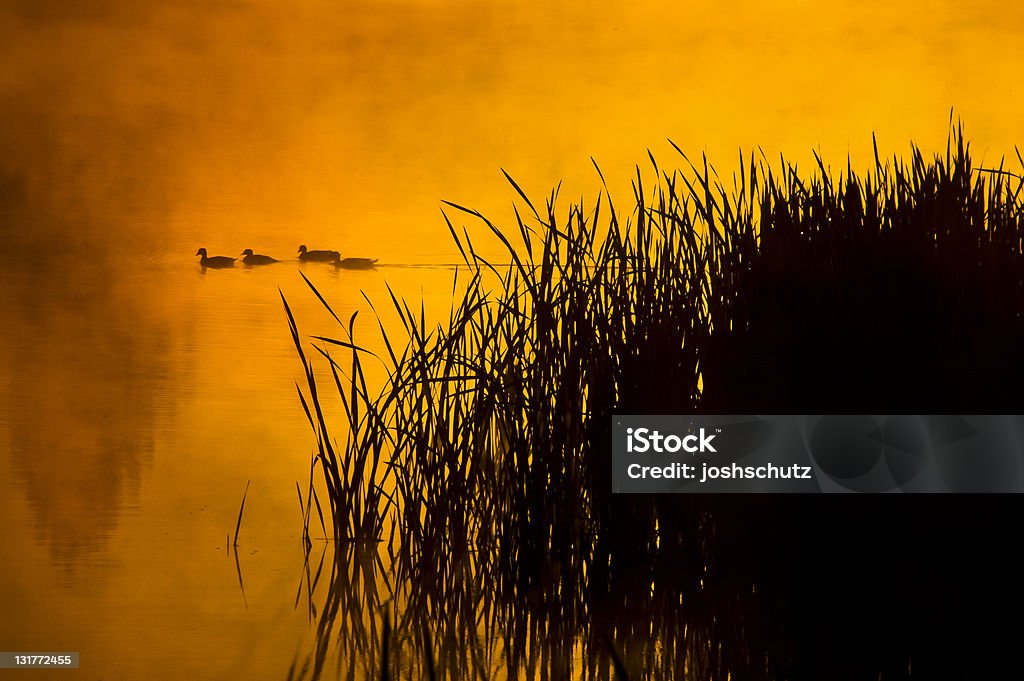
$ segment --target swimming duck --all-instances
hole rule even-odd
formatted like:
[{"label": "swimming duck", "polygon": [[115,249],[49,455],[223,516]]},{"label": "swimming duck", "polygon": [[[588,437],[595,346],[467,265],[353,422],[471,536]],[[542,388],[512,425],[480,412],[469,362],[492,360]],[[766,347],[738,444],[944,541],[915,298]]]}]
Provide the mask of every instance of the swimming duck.
[{"label": "swimming duck", "polygon": [[332,263],[340,260],[340,255],[337,251],[325,250],[315,250],[309,251],[305,245],[300,245],[298,251],[300,260],[304,262],[325,262]]},{"label": "swimming duck", "polygon": [[278,260],[272,257],[254,253],[252,249],[247,249],[242,252],[243,257],[242,260],[243,264],[251,266],[256,265],[265,265],[279,262]]},{"label": "swimming duck", "polygon": [[200,265],[204,268],[229,268],[234,266],[235,258],[220,256],[208,257],[206,248],[200,248],[195,254],[201,256]]},{"label": "swimming duck", "polygon": [[334,263],[337,268],[350,269],[374,269],[378,259],[362,258],[346,258],[342,259],[339,257]]}]

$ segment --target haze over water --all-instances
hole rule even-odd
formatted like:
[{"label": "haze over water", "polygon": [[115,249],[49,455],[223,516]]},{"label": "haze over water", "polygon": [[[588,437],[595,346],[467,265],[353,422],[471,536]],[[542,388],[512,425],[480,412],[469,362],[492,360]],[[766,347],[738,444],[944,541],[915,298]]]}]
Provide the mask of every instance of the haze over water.
[{"label": "haze over water", "polygon": [[[619,204],[628,206],[633,168],[651,149],[663,166],[677,162],[666,137],[695,157],[705,150],[724,178],[734,171],[738,148],[785,154],[808,168],[816,148],[828,163],[862,170],[870,164],[873,132],[883,155],[906,152],[911,139],[928,152],[944,150],[950,110],[964,121],[976,157],[993,166],[1020,141],[1024,8],[1012,3],[766,2],[613,3],[451,2],[167,2],[14,0],[0,8],[0,294],[6,320],[0,335],[0,650],[81,650],[81,678],[224,678],[226,673],[280,679],[308,630],[303,611],[292,610],[301,561],[295,480],[305,481],[313,442],[294,390],[299,371],[277,291],[289,296],[304,334],[341,335],[298,276],[295,251],[299,243],[382,260],[373,273],[304,266],[343,320],[360,310],[357,337],[382,352],[363,292],[385,309],[388,285],[414,302],[425,295],[431,316],[447,316],[456,252],[439,211],[442,198],[479,209],[504,225],[515,193],[499,173],[504,167],[537,202],[561,180],[563,199],[593,198],[600,184],[589,158],[599,163]],[[266,269],[200,272],[194,252],[236,256],[246,247],[287,261]],[[252,479],[240,543],[245,597],[225,547],[247,481]],[[501,252],[477,225],[468,225],[484,254]]]}]

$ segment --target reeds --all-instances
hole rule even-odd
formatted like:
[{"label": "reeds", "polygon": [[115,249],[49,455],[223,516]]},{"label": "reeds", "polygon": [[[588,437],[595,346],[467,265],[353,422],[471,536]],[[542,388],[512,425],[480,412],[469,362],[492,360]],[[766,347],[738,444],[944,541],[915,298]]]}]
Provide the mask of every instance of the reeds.
[{"label": "reeds", "polygon": [[[373,541],[381,539],[382,521],[393,501],[384,491],[391,469],[381,467],[390,434],[377,420],[382,414],[363,405],[371,405],[359,357],[360,349],[351,342],[325,338],[317,338],[327,344],[341,347],[351,351],[351,373],[346,376],[347,384],[343,386],[341,376],[344,370],[325,347],[314,346],[317,352],[327,360],[335,388],[344,405],[346,443],[340,448],[334,439],[320,399],[312,363],[306,358],[295,320],[282,294],[293,340],[303,366],[309,395],[308,402],[301,388],[296,385],[302,406],[316,438],[317,450],[311,463],[308,493],[304,502],[300,489],[299,502],[303,508],[306,542],[314,504],[323,531],[339,541]],[[329,504],[330,531],[313,481],[318,467],[322,475]],[[341,321],[304,275],[300,274],[340,326]],[[349,320],[348,331],[350,340],[356,315]]]},{"label": "reeds", "polygon": [[[630,215],[621,218],[606,190],[590,207],[581,202],[559,211],[556,189],[539,209],[508,176],[520,200],[514,225],[502,229],[474,210],[448,202],[444,219],[466,263],[452,287],[464,286],[446,323],[429,327],[424,314],[392,295],[390,302],[407,335],[399,342],[383,334],[390,377],[379,395],[371,396],[360,364],[367,353],[352,341],[354,315],[343,338],[313,337],[343,405],[344,446],[333,443],[310,360],[286,301],[285,307],[307,383],[299,395],[317,441],[304,508],[307,535],[313,507],[327,535],[342,540],[388,540],[396,636],[406,636],[432,676],[487,676],[498,656],[507,676],[609,678],[609,644],[618,675],[634,678],[770,678],[786,672],[787,649],[773,623],[782,592],[770,534],[736,541],[755,521],[734,505],[685,497],[616,497],[611,494],[611,420],[613,413],[864,413],[1020,411],[1024,364],[1024,213],[1021,175],[1002,169],[974,169],[961,128],[955,128],[944,157],[880,160],[862,179],[849,170],[834,177],[821,161],[810,178],[783,162],[774,171],[766,159],[746,158],[728,189],[704,160],[665,171],[650,157],[653,182],[637,169]],[[505,247],[507,265],[480,257],[456,215],[473,219]],[[325,515],[313,480],[318,470],[330,505]],[[350,354],[347,373],[329,351],[332,346]],[[420,635],[428,622],[435,640]]]}]

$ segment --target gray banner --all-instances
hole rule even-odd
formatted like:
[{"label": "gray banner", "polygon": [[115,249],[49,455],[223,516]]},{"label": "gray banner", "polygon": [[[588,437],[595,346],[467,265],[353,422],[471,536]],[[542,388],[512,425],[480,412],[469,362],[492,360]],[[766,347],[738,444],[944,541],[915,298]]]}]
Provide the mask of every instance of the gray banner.
[{"label": "gray banner", "polygon": [[618,415],[613,417],[613,492],[618,493],[821,493],[844,492],[970,492],[1003,493],[1024,491],[1024,451],[1021,446],[1024,429],[1024,415],[826,415],[747,415]]},{"label": "gray banner", "polygon": [[0,669],[29,668],[79,668],[79,652],[0,652]]}]

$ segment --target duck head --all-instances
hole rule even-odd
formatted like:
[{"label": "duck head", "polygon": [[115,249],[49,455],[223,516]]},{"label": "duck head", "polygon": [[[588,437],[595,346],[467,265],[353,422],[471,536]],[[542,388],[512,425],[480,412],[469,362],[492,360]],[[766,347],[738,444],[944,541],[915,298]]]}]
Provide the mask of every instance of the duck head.
[{"label": "duck head", "polygon": [[206,248],[201,248],[197,251],[196,255],[207,257],[207,252]]},{"label": "duck head", "polygon": [[254,255],[254,253],[252,249],[245,249],[242,253],[243,256],[249,256]]},{"label": "duck head", "polygon": [[307,252],[307,248],[306,245],[300,245],[298,252],[299,254],[303,254]]}]

